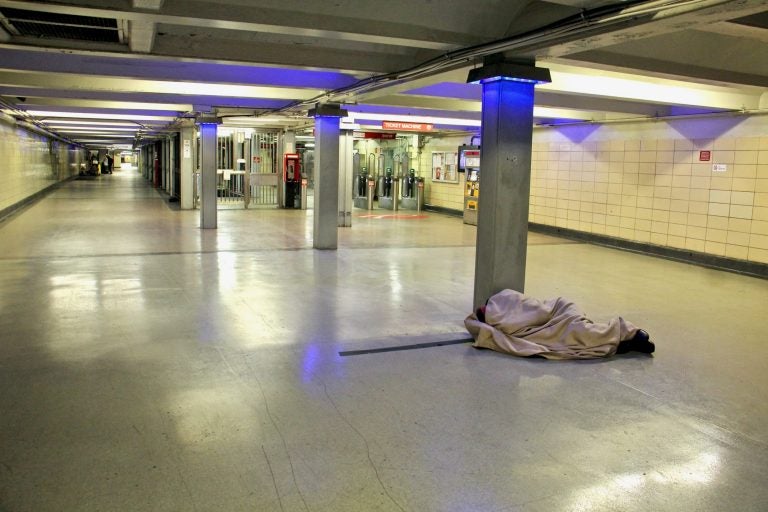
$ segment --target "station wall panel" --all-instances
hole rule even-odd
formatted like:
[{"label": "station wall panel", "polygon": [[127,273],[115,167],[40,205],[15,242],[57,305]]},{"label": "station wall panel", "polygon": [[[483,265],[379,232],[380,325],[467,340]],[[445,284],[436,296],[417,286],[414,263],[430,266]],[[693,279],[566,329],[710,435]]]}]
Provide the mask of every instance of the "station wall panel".
[{"label": "station wall panel", "polygon": [[0,122],[0,212],[23,202],[32,196],[59,182],[76,175],[84,158],[83,150],[29,131],[10,123]]},{"label": "station wall panel", "polygon": [[732,116],[699,119],[590,125],[535,129],[534,134],[530,220],[537,223],[743,260],[768,263],[768,119],[764,116]]}]

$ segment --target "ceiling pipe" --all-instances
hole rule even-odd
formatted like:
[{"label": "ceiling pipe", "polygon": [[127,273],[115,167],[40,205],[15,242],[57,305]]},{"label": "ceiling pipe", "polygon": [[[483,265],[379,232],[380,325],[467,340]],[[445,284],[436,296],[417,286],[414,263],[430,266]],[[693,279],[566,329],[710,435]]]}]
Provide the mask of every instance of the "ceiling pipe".
[{"label": "ceiling pipe", "polygon": [[359,81],[352,85],[329,91],[310,99],[297,101],[283,107],[262,113],[262,115],[306,109],[320,102],[344,102],[352,95],[375,90],[380,88],[467,65],[485,56],[506,52],[528,52],[544,47],[602,34],[620,28],[628,28],[732,2],[736,0],[659,0],[651,1],[637,0],[633,2],[622,2],[583,11],[579,14],[529,32],[498,40],[449,52],[413,67],[398,71],[374,76]]}]

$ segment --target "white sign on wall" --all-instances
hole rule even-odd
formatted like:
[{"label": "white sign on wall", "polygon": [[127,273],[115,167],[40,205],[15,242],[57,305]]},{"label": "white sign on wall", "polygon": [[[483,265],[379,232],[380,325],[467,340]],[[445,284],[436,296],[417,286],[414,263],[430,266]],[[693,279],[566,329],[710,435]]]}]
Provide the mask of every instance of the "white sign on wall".
[{"label": "white sign on wall", "polygon": [[183,158],[191,158],[191,140],[187,139],[183,141]]},{"label": "white sign on wall", "polygon": [[727,170],[727,165],[725,164],[713,164],[712,169],[713,172],[726,172]]}]

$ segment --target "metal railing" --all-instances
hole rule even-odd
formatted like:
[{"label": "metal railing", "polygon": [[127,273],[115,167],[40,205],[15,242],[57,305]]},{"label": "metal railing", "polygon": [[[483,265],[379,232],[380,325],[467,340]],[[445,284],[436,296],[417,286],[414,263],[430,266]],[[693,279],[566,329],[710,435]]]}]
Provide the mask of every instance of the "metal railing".
[{"label": "metal railing", "polygon": [[[220,168],[217,172],[217,204],[226,208],[237,207],[249,208],[249,206],[264,207],[270,207],[277,206],[278,200],[278,188],[279,184],[278,175],[274,173],[247,173],[243,171],[233,171]],[[199,208],[200,202],[201,180],[200,172],[194,172],[193,177],[193,208]],[[246,186],[246,180],[250,181],[250,186]]]},{"label": "metal railing", "polygon": [[217,169],[217,204],[225,206],[240,206],[241,202],[245,208],[245,203],[247,187],[245,185],[246,171],[236,171],[229,169]]},{"label": "metal railing", "polygon": [[[254,132],[250,138],[237,133],[229,135],[220,135],[217,139],[217,204],[222,208],[273,207],[277,207],[279,198],[279,181],[280,157],[277,134],[272,132]],[[199,170],[194,173],[193,192],[193,208],[199,208],[201,185]]]}]

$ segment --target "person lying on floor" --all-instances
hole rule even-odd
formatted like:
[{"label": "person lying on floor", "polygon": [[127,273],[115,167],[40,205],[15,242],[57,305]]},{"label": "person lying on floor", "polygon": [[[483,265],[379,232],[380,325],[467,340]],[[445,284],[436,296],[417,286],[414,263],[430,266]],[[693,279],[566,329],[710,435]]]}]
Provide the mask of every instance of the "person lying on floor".
[{"label": "person lying on floor", "polygon": [[654,353],[655,344],[650,341],[648,333],[620,317],[613,318],[608,323],[597,323],[592,321],[573,303],[562,297],[541,301],[508,288],[492,296],[485,305],[465,319],[465,326],[475,340],[474,347],[490,349],[523,357],[538,356],[550,359],[586,359],[606,357],[631,351]]}]

